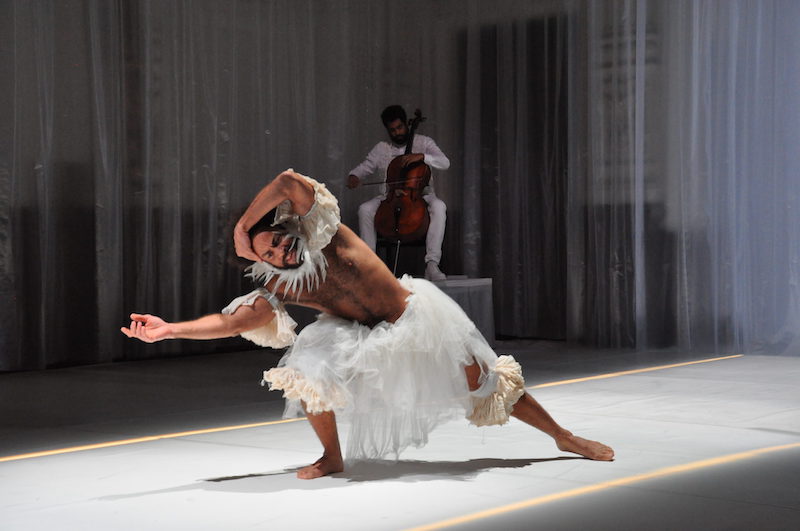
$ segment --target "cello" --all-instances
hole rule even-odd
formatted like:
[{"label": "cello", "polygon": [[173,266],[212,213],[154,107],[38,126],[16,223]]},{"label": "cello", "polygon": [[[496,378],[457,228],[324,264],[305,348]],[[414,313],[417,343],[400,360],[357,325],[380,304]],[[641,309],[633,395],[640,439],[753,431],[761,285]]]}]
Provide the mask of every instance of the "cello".
[{"label": "cello", "polygon": [[393,158],[386,171],[387,196],[380,204],[375,216],[375,229],[379,235],[398,244],[416,241],[424,238],[427,232],[430,220],[427,204],[422,196],[423,191],[430,181],[432,169],[422,161],[404,165],[404,157],[412,153],[413,142],[417,126],[427,118],[422,116],[421,110],[417,109],[413,118],[409,122],[409,133],[404,154]]}]

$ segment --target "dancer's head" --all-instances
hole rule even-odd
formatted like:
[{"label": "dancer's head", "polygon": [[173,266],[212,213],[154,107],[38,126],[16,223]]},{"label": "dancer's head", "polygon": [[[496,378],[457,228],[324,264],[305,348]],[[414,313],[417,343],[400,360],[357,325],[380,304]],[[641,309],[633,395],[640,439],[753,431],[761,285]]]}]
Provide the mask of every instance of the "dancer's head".
[{"label": "dancer's head", "polygon": [[382,121],[392,142],[397,145],[404,145],[408,137],[407,117],[403,108],[398,105],[392,105],[385,108],[381,114]]},{"label": "dancer's head", "polygon": [[298,252],[298,237],[289,233],[283,225],[273,225],[276,211],[274,209],[268,213],[248,231],[252,242],[253,250],[266,262],[274,267],[281,269],[297,269],[302,263],[302,258]]}]

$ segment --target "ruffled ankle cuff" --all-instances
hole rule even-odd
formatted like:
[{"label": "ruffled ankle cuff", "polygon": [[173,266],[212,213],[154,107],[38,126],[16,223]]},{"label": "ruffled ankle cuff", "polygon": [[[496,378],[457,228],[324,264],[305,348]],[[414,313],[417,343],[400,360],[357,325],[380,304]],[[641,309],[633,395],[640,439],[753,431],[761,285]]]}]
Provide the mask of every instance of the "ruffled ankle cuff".
[{"label": "ruffled ankle cuff", "polygon": [[472,393],[473,410],[466,418],[475,426],[501,425],[507,423],[514,405],[524,393],[524,381],[520,364],[511,356],[505,355],[498,357],[495,368],[489,371],[482,385]]}]

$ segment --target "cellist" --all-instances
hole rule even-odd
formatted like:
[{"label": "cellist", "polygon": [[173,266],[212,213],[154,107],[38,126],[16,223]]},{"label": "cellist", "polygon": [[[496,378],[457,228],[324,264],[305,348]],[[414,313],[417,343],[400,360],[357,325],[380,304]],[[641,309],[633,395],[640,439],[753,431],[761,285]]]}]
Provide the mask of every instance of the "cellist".
[{"label": "cellist", "polygon": [[[431,138],[418,133],[414,135],[411,153],[404,156],[409,132],[406,111],[400,105],[391,105],[383,110],[381,118],[390,140],[378,142],[367,155],[364,161],[352,170],[348,177],[348,188],[357,188],[364,178],[373,175],[385,181],[387,168],[395,157],[403,156],[406,164],[422,161],[436,171],[449,169],[450,161]],[[446,204],[435,195],[432,178],[429,185],[423,192],[423,198],[428,206],[430,221],[426,238],[425,271],[425,278],[429,280],[442,280],[446,278],[439,267],[446,221]],[[375,216],[380,204],[386,197],[386,188],[382,186],[381,194],[359,205],[359,230],[361,238],[374,250],[376,246]]]}]

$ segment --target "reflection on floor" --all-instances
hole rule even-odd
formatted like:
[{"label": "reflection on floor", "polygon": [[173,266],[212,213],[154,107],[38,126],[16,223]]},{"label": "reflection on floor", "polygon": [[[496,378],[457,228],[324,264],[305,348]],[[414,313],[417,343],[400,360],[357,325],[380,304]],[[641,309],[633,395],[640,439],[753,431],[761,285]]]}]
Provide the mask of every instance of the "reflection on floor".
[{"label": "reflection on floor", "polygon": [[[341,474],[312,481],[296,480],[293,471],[319,457],[320,448],[306,421],[188,435],[34,458],[2,460],[3,456],[154,435],[279,420],[282,409],[281,396],[258,387],[261,370],[275,364],[280,353],[264,350],[231,354],[0,375],[0,521],[4,530],[57,529],[242,529],[251,528],[380,530],[411,528],[435,524],[461,529],[623,530],[628,529],[800,529],[800,357],[747,356],[531,389],[533,393],[564,427],[614,446],[618,456],[614,463],[592,462],[559,452],[545,436],[516,421],[502,427],[476,428],[457,421],[435,430],[427,447],[407,451],[397,463],[384,461],[356,464]],[[497,351],[512,354],[523,364],[529,386],[608,373],[698,360],[675,352],[637,353],[581,350],[543,342],[500,342]],[[742,455],[727,462],[707,460],[737,453]],[[672,467],[698,462],[702,468],[678,470]],[[775,449],[757,456],[741,453],[762,448]]]}]

